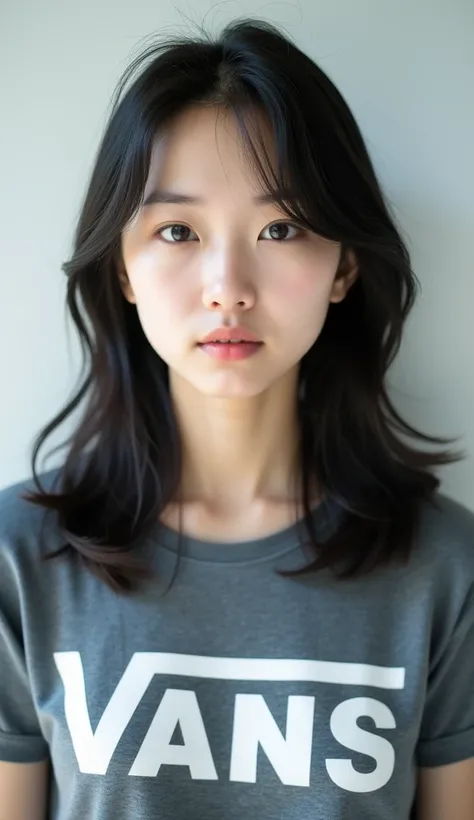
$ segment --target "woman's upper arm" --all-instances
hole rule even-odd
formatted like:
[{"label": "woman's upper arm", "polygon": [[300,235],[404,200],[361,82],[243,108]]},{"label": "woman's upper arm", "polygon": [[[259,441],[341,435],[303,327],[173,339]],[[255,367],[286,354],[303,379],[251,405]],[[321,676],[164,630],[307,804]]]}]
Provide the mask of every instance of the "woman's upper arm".
[{"label": "woman's upper arm", "polygon": [[48,801],[49,761],[45,760],[37,763],[13,763],[0,761],[0,820],[47,820]]},{"label": "woman's upper arm", "polygon": [[418,820],[474,820],[474,757],[470,759],[444,766],[419,769],[417,802],[418,812]]}]

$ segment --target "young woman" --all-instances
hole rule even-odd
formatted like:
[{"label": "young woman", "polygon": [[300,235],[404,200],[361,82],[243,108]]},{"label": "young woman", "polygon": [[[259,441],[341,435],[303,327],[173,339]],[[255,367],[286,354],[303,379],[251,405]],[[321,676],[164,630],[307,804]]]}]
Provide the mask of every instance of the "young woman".
[{"label": "young woman", "polygon": [[[79,220],[72,259],[66,264],[68,308],[82,340],[86,370],[75,397],[38,437],[33,454],[33,479],[3,490],[0,500],[0,802],[2,818],[23,820],[198,819],[321,820],[473,820],[474,808],[474,514],[440,493],[434,468],[460,455],[414,449],[405,437],[446,444],[416,431],[400,418],[383,383],[417,290],[407,249],[390,215],[357,124],[336,87],[316,65],[272,25],[243,19],[228,26],[217,40],[204,36],[153,45],[122,76]],[[61,467],[38,475],[37,454],[44,441],[85,400]]]}]

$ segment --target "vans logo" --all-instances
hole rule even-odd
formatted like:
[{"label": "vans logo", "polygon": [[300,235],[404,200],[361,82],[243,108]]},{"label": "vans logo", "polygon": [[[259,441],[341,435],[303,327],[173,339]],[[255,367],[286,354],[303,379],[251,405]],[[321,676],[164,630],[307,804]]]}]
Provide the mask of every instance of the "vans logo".
[{"label": "vans logo", "polygon": [[[80,652],[55,652],[54,659],[64,687],[64,709],[73,747],[80,771],[87,774],[105,775],[116,748],[154,676],[166,675],[217,680],[265,682],[267,691],[269,682],[282,681],[357,685],[385,690],[404,689],[405,669],[350,663],[291,659],[233,658],[154,652],[138,652],[133,655],[103,713],[95,731],[91,727],[87,704],[86,682]],[[240,694],[235,696],[232,736],[230,742],[229,781],[255,784],[258,778],[257,765],[258,750],[260,746],[281,782],[289,786],[310,787],[315,696],[288,696],[286,732],[283,736],[262,694]],[[192,690],[167,688],[161,699],[129,772],[129,776],[158,777],[162,765],[187,766],[190,778],[197,780],[217,780],[218,776],[196,693]],[[354,697],[337,704],[329,718],[329,727],[334,738],[344,749],[365,754],[375,760],[375,768],[369,774],[355,770],[350,757],[324,760],[328,776],[339,787],[351,792],[366,793],[382,788],[391,779],[395,764],[395,749],[387,739],[359,727],[357,721],[364,716],[371,717],[377,729],[396,729],[394,714],[383,701],[372,697]],[[178,725],[182,734],[184,745],[172,745],[171,740]]]}]

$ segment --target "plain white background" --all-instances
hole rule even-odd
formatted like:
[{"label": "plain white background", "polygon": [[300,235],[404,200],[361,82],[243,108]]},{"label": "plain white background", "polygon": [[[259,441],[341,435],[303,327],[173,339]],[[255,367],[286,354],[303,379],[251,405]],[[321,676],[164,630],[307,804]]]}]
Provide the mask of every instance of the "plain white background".
[{"label": "plain white background", "polygon": [[[248,14],[278,23],[331,77],[349,104],[361,128],[383,186],[411,252],[414,269],[423,288],[407,326],[404,343],[388,379],[390,394],[400,412],[414,425],[431,434],[458,437],[455,447],[468,450],[469,459],[441,470],[442,490],[474,509],[474,268],[472,246],[474,215],[474,3],[470,0],[304,0],[297,2],[209,2],[205,0],[134,0],[133,4],[122,0],[2,0],[0,7],[0,93],[1,97],[0,206],[0,388],[0,487],[29,476],[29,453],[35,433],[60,409],[75,384],[79,362],[75,337],[67,328],[64,311],[65,277],[59,266],[69,257],[75,221],[108,111],[111,95],[121,72],[150,39],[164,32],[187,32],[195,22],[215,33],[230,19]],[[72,424],[65,424],[43,452],[66,437]],[[43,465],[49,469],[62,459],[60,453]]]}]

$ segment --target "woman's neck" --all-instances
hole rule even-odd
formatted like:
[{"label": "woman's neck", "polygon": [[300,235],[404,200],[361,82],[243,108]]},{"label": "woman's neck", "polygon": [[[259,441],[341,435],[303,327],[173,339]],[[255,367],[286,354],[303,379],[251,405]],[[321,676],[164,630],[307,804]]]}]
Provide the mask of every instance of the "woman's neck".
[{"label": "woman's neck", "polygon": [[182,446],[182,467],[181,496],[183,503],[199,503],[221,515],[233,515],[259,504],[289,503],[295,501],[295,483],[298,473],[299,440],[300,436],[297,405],[297,371],[286,374],[267,391],[255,396],[231,398],[218,398],[200,393],[187,381],[174,374],[170,374],[170,385]]}]

